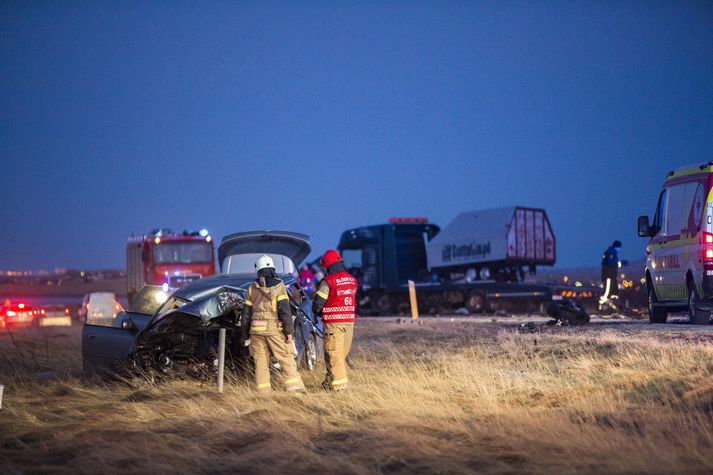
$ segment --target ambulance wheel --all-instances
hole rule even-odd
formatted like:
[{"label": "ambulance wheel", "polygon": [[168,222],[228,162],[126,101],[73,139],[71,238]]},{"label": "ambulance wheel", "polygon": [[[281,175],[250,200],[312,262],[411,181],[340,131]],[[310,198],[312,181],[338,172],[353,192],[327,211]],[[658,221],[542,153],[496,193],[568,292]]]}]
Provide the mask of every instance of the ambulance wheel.
[{"label": "ambulance wheel", "polygon": [[465,306],[469,313],[482,313],[487,310],[487,303],[485,295],[481,292],[476,290],[472,290],[468,295],[465,302]]},{"label": "ambulance wheel", "polygon": [[689,307],[688,311],[690,320],[690,323],[697,325],[705,325],[709,324],[710,320],[710,313],[706,311],[696,311],[698,304],[698,294],[697,290],[695,286],[692,282],[688,282],[688,301]]},{"label": "ambulance wheel", "polygon": [[658,303],[653,287],[649,285],[648,290],[648,307],[650,322],[653,323],[666,323],[667,319],[668,313],[665,308],[662,308],[655,305]]}]

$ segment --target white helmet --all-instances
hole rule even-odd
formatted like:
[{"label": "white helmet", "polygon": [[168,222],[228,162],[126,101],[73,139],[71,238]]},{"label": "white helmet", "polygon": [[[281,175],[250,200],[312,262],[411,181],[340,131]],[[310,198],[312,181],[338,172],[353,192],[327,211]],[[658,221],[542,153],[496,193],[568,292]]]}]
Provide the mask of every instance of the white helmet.
[{"label": "white helmet", "polygon": [[270,268],[275,269],[275,266],[273,261],[271,257],[267,255],[263,255],[257,260],[255,264],[255,268],[256,272],[266,268]]}]

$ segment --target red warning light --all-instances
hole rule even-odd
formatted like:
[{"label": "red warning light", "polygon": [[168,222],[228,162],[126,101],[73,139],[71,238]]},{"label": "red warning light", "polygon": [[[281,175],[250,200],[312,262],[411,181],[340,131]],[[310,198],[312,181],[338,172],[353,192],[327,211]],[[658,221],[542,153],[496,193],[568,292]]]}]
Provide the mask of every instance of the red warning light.
[{"label": "red warning light", "polygon": [[409,223],[428,224],[428,219],[424,217],[393,217],[389,219],[389,223],[396,224]]}]

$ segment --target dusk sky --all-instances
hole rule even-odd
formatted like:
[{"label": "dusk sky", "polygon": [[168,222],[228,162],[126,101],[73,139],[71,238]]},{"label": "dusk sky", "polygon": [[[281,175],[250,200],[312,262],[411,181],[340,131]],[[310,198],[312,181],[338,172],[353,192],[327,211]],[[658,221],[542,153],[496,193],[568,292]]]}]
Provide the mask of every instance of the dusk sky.
[{"label": "dusk sky", "polygon": [[636,237],[636,216],[652,214],[663,177],[674,167],[713,159],[713,2],[557,2],[170,2],[5,2],[0,3],[0,211],[0,270],[124,267],[126,237],[158,227],[209,229],[216,240],[231,232],[271,228],[311,234],[315,255],[336,244],[341,232],[350,227],[385,222],[390,216],[424,216],[443,227],[461,211],[511,205],[546,208],[557,238],[558,267],[598,265],[603,251],[614,239],[622,240],[624,259],[642,259],[646,240]]}]

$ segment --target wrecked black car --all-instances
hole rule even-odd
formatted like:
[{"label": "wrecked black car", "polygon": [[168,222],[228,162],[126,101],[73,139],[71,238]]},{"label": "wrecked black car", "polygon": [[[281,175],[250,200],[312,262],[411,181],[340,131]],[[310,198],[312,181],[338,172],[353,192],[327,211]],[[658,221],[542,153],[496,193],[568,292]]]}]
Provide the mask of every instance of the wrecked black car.
[{"label": "wrecked black car", "polygon": [[217,364],[218,333],[221,328],[226,328],[226,363],[236,369],[250,364],[249,351],[241,339],[240,317],[247,288],[255,279],[254,263],[260,255],[267,254],[273,258],[278,272],[288,290],[295,326],[295,356],[299,367],[314,371],[322,346],[322,328],[312,314],[310,301],[298,282],[295,273],[297,267],[310,252],[309,238],[305,235],[286,232],[259,231],[226,235],[218,249],[221,274],[200,279],[176,290],[169,296],[158,287],[146,285],[137,295],[129,312],[119,313],[111,326],[84,324],[82,334],[82,351],[84,370],[88,373],[103,373],[155,371],[168,375],[205,375],[214,371]]}]

